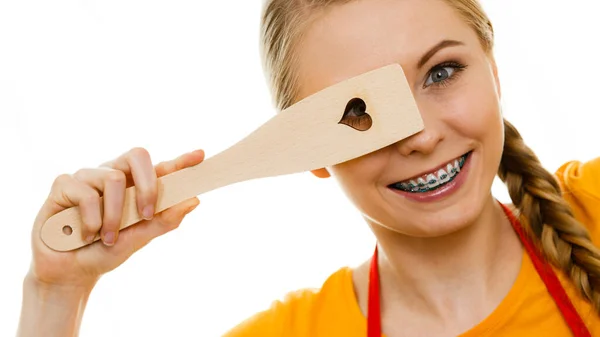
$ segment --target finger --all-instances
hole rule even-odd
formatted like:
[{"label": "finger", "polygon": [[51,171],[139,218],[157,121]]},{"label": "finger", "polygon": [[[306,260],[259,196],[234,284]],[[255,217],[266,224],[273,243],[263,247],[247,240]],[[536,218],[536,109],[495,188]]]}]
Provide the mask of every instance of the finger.
[{"label": "finger", "polygon": [[116,254],[124,254],[128,257],[145,246],[155,238],[173,230],[178,227],[187,214],[193,211],[199,205],[199,200],[194,197],[178,204],[158,214],[150,221],[143,221],[133,226],[127,228],[121,231],[119,242],[111,248]]},{"label": "finger", "polygon": [[[105,167],[94,169],[81,169],[72,176],[79,181],[86,184],[95,189],[103,196],[103,213],[101,239],[107,245],[113,245],[117,239],[122,216],[123,216],[123,208],[125,197],[125,191],[127,180],[124,172]],[[100,229],[99,227],[94,233],[85,233],[85,241],[91,241]]]},{"label": "finger", "polygon": [[[108,168],[101,168],[97,169],[83,169],[78,171],[73,175],[75,179],[87,184],[103,194],[103,216],[100,236],[105,244],[110,246],[114,244],[118,237],[123,212],[126,184],[126,175],[121,171]],[[89,235],[95,235],[97,231],[93,233],[86,233],[86,240],[90,240]]]},{"label": "finger", "polygon": [[136,198],[136,205],[140,216],[145,219],[151,219],[154,214],[155,205],[157,200],[157,176],[149,154],[144,148],[134,148],[113,161],[106,164],[109,167],[131,175],[132,181],[135,186]]},{"label": "finger", "polygon": [[83,239],[87,239],[99,231],[102,225],[102,212],[100,198],[98,191],[86,184],[79,181],[70,175],[61,175],[55,181],[52,188],[47,202],[53,213],[52,215],[70,207],[79,206],[83,225],[81,229]]},{"label": "finger", "polygon": [[203,150],[197,150],[192,152],[184,154],[173,160],[160,163],[156,167],[156,173],[159,178],[163,176],[182,169],[196,165],[200,163],[204,160],[205,154]]},{"label": "finger", "polygon": [[120,172],[125,177],[125,173],[121,171],[118,171],[108,167],[100,167],[98,168],[87,168],[81,169],[74,173],[73,176],[75,179],[89,185],[98,191],[101,195],[104,193],[105,185],[105,181],[109,172]]},{"label": "finger", "polygon": [[114,245],[117,240],[123,213],[126,185],[126,175],[121,171],[114,170],[106,172],[104,180],[103,202],[104,208],[103,221],[101,231],[101,236],[103,243],[109,246]]}]

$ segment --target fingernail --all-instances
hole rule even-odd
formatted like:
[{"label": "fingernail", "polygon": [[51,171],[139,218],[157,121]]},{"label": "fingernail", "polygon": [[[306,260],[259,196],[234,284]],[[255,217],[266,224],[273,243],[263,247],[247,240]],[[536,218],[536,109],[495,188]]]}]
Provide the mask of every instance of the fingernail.
[{"label": "fingernail", "polygon": [[145,220],[150,220],[153,218],[154,212],[153,206],[149,205],[143,209],[142,215]]},{"label": "fingernail", "polygon": [[94,235],[91,235],[86,237],[86,241],[89,243],[92,243],[95,237]]},{"label": "fingernail", "polygon": [[103,243],[108,246],[112,246],[114,243],[115,237],[115,233],[113,232],[107,232],[106,234],[105,232]]}]

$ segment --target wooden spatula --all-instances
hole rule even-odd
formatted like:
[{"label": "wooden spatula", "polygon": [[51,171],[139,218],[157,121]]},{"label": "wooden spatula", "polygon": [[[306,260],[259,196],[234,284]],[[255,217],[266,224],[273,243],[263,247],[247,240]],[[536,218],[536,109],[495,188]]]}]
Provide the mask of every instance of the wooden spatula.
[{"label": "wooden spatula", "polygon": [[[396,63],[363,74],[331,86],[300,101],[276,115],[235,145],[195,166],[175,172],[160,178],[156,212],[160,212],[182,201],[220,187],[248,180],[309,171],[338,164],[367,154],[411,136],[424,128],[422,120],[401,66]],[[70,251],[87,245],[81,233],[82,222],[78,207],[73,207],[54,215],[42,226],[41,237],[47,246],[58,251]],[[142,220],[136,209],[135,186],[127,188],[121,230]]]}]

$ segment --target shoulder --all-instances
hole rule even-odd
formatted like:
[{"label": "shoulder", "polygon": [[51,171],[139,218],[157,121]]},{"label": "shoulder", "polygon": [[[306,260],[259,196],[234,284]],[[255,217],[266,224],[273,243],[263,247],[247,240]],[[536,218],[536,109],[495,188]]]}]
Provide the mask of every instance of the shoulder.
[{"label": "shoulder", "polygon": [[288,336],[290,331],[294,331],[294,336],[310,336],[315,329],[319,329],[320,321],[328,319],[335,315],[336,308],[349,307],[341,302],[348,301],[348,296],[352,296],[352,269],[345,267],[339,269],[328,277],[320,288],[311,288],[301,289],[289,292],[281,299],[274,301],[268,309],[261,311],[237,325],[223,336],[228,337],[257,336]]},{"label": "shoulder", "polygon": [[574,214],[578,220],[588,227],[594,243],[600,244],[600,157],[586,162],[576,161],[571,161],[564,164],[557,170],[555,174],[563,192],[563,196],[573,209]]},{"label": "shoulder", "polygon": [[571,161],[564,164],[556,171],[556,175],[562,187],[565,194],[576,194],[581,197],[590,198],[600,202],[600,157],[597,158],[586,162],[576,161]]}]

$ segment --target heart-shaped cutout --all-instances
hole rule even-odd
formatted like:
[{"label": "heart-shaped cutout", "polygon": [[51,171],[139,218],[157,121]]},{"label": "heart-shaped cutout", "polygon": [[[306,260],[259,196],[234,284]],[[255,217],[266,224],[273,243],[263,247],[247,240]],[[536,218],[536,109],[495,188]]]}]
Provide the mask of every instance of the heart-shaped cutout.
[{"label": "heart-shaped cutout", "polygon": [[342,117],[338,124],[344,124],[356,130],[361,131],[366,131],[370,129],[373,122],[371,117],[366,111],[367,107],[365,102],[360,98],[352,98],[347,104]]}]

